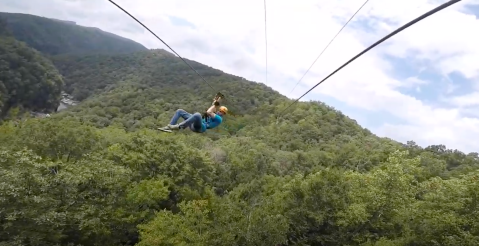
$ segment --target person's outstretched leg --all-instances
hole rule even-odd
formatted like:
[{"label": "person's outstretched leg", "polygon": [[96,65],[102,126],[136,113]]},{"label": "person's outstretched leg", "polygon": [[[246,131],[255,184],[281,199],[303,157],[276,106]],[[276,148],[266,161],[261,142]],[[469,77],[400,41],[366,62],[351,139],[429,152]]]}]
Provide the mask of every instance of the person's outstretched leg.
[{"label": "person's outstretched leg", "polygon": [[176,125],[180,117],[181,117],[185,120],[186,120],[192,116],[191,114],[182,109],[178,109],[175,113],[170,122],[170,125]]},{"label": "person's outstretched leg", "polygon": [[202,115],[198,112],[194,114],[186,120],[182,122],[179,124],[178,125],[180,129],[184,129],[188,127],[190,127],[193,131],[198,132],[202,132]]},{"label": "person's outstretched leg", "polygon": [[158,129],[162,131],[171,132],[171,130],[176,130],[178,129],[178,125],[176,124],[180,117],[184,119],[185,120],[189,119],[192,115],[184,110],[182,109],[178,109],[173,116],[169,124],[166,126]]}]

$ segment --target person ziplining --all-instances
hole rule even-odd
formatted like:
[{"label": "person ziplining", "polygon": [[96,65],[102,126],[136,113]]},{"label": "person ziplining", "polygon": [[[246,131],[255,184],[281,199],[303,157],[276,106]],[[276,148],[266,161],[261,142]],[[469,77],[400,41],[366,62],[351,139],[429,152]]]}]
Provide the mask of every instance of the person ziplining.
[{"label": "person ziplining", "polygon": [[[218,93],[212,105],[203,116],[199,113],[191,114],[179,108],[170,122],[170,124],[165,127],[159,128],[157,129],[168,132],[172,132],[172,130],[179,130],[189,127],[192,131],[200,133],[204,132],[208,129],[214,128],[221,124],[223,119],[222,117],[227,114],[228,109],[222,105],[217,112],[216,107],[219,106],[219,99],[224,97],[221,93]],[[462,0],[450,0],[433,9],[405,24],[376,42],[368,47],[345,63],[315,85],[281,111],[277,118],[277,122],[284,113],[288,112],[288,109],[306,95],[333,75],[342,69],[350,63],[381,43],[420,21]],[[209,86],[214,89],[194,68],[165,42],[141,22],[113,1],[108,0],[113,4],[135,20],[164,44],[186,64]],[[324,49],[303,76],[304,77],[319,57],[329,45]],[[366,1],[350,19],[345,25],[347,25],[354,16],[368,1]],[[177,122],[181,116],[185,120],[178,125]],[[330,42],[331,43],[335,39],[336,35]],[[296,85],[301,81],[301,78]]]},{"label": "person ziplining", "polygon": [[[198,133],[203,133],[208,129],[212,129],[220,125],[223,121],[223,117],[228,113],[228,109],[224,106],[220,106],[220,101],[223,96],[219,92],[215,98],[212,105],[207,109],[206,113],[202,115],[198,112],[192,114],[182,109],[178,109],[173,116],[169,124],[164,127],[158,128],[158,130],[166,132],[171,132],[174,130],[182,130],[188,128],[192,131]],[[184,121],[178,124],[177,123],[181,116],[184,120]]]}]

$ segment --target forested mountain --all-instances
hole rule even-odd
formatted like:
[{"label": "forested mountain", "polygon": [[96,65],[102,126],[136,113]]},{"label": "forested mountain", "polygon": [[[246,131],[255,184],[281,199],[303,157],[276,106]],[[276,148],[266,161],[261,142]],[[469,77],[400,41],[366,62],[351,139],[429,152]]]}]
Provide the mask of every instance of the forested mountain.
[{"label": "forested mountain", "polygon": [[52,19],[26,14],[0,12],[0,18],[6,19],[8,27],[16,39],[25,42],[30,46],[41,52],[49,55],[70,54],[101,53],[128,53],[138,51],[147,50],[143,45],[128,39],[106,32],[94,27],[86,27],[77,25],[73,22]]},{"label": "forested mountain", "polygon": [[[479,156],[475,153],[467,154],[438,145],[421,148],[412,141],[405,144],[376,136],[340,112],[320,102],[300,102],[278,120],[278,115],[291,101],[265,85],[248,81],[193,61],[188,61],[215,89],[211,88],[178,58],[162,49],[121,54],[65,54],[50,57],[64,78],[66,90],[82,101],[79,105],[57,113],[48,118],[3,123],[0,127],[0,229],[0,245],[58,245],[73,246],[88,245],[109,246],[132,245],[144,246],[157,245],[268,245],[365,245],[370,246],[411,245],[479,245],[478,196]],[[219,90],[229,99],[222,103],[237,114],[225,116],[225,123],[218,129],[200,135],[188,131],[169,134],[156,131],[157,127],[165,125],[178,108],[203,112]]]},{"label": "forested mountain", "polygon": [[59,106],[60,95],[63,85],[63,80],[57,69],[49,59],[43,57],[41,53],[29,47],[25,44],[12,37],[10,32],[5,26],[5,22],[0,19],[0,121],[8,112],[12,108],[40,111],[53,111]]},{"label": "forested mountain", "polygon": [[104,55],[71,56],[67,55],[57,56],[51,58],[64,76],[66,83],[66,91],[74,95],[77,99],[82,100],[93,94],[103,92],[108,87],[125,80],[156,88],[174,88],[183,90],[187,93],[191,92],[200,98],[210,100],[216,92],[221,91],[228,95],[232,100],[242,100],[245,104],[239,104],[237,108],[249,108],[253,105],[257,105],[278,98],[286,98],[270,88],[260,84],[244,80],[240,77],[224,74],[223,72],[193,61],[187,60],[189,64],[204,76],[208,77],[208,83],[215,88],[213,89],[191,70],[185,70],[186,64],[167,51],[160,49],[151,51],[137,52],[132,54]]}]

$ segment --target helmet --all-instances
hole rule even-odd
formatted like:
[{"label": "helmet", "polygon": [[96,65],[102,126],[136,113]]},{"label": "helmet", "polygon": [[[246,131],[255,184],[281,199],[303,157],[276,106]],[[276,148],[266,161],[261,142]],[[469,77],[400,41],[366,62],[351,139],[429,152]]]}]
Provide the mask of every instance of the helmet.
[{"label": "helmet", "polygon": [[229,113],[228,112],[228,110],[225,106],[221,106],[219,109],[219,111],[225,114]]}]

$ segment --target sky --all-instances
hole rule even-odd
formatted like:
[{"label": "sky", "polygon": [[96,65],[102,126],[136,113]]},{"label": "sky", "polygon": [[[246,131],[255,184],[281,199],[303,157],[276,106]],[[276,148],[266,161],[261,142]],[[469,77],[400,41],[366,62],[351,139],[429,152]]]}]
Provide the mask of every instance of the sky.
[{"label": "sky", "polygon": [[[445,2],[444,0],[370,0],[333,42],[294,90],[296,84],[331,39],[362,4],[364,0],[340,0],[336,1],[318,0],[266,0],[267,51],[266,55],[264,2],[249,0],[178,0],[174,1],[146,0],[116,0],[115,2],[128,11],[152,30],[181,56],[256,82],[263,83],[294,100],[354,56],[381,38],[402,25]],[[424,147],[435,144],[443,144],[450,148],[468,152],[479,152],[479,20],[479,0],[464,0],[423,20],[374,48],[338,72],[301,99],[322,101],[347,115],[379,136],[391,138],[404,143],[411,140]],[[149,48],[169,49],[140,25],[107,0],[1,0],[0,5],[1,12],[27,13],[52,18],[75,21],[80,25],[96,27],[136,41]],[[266,57],[268,61],[266,78]]]}]

